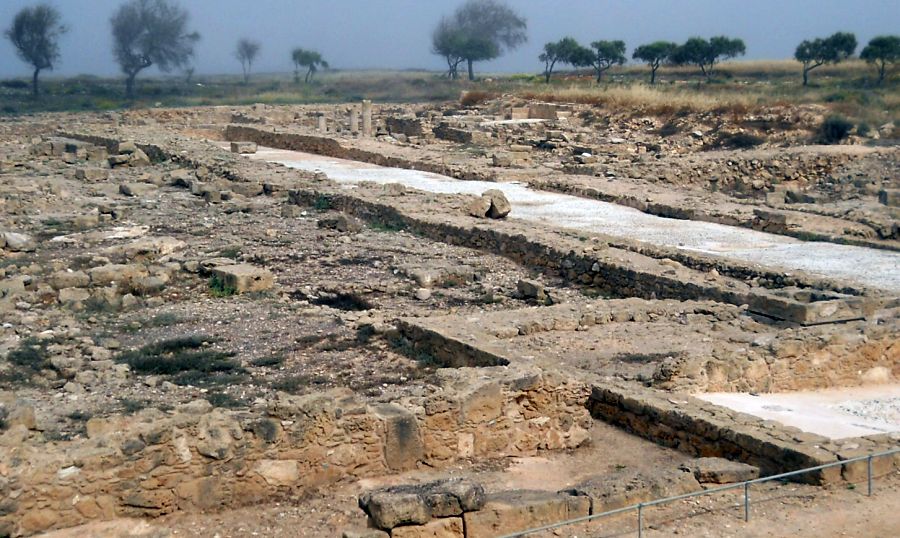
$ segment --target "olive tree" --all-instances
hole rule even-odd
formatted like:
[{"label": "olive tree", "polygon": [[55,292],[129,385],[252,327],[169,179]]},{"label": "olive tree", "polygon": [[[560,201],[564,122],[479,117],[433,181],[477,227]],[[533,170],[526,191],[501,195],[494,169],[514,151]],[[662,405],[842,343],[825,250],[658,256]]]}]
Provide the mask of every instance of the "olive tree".
[{"label": "olive tree", "polygon": [[235,57],[240,61],[242,69],[245,84],[249,82],[249,78],[253,63],[261,48],[260,43],[245,38],[238,41],[235,53]]},{"label": "olive tree", "polygon": [[633,53],[632,59],[647,63],[651,70],[650,84],[655,84],[656,76],[657,71],[662,64],[668,60],[672,53],[677,48],[677,44],[665,41],[657,41],[652,43],[638,46]]},{"label": "olive tree", "polygon": [[469,80],[475,80],[473,63],[497,58],[505,51],[513,50],[526,41],[527,21],[500,0],[469,0],[456,10],[452,17],[442,19],[432,36],[432,51],[444,57],[448,62],[450,77],[456,72],[456,67],[464,61],[467,63]]},{"label": "olive tree", "polygon": [[745,54],[746,50],[745,44],[742,39],[717,36],[708,40],[703,38],[697,37],[690,38],[682,45],[673,50],[669,58],[672,63],[678,65],[696,65],[708,81],[711,79],[715,64],[723,60],[733,58]]},{"label": "olive tree", "polygon": [[626,44],[622,40],[610,41],[600,40],[591,43],[590,48],[578,55],[578,62],[585,67],[589,66],[593,68],[596,74],[596,79],[598,83],[601,81],[603,73],[615,65],[621,65],[625,63],[626,59]]},{"label": "olive tree", "polygon": [[862,51],[860,54],[860,58],[871,64],[875,64],[878,70],[878,84],[882,83],[886,76],[887,65],[897,63],[900,59],[900,36],[893,35],[889,36],[880,36],[874,37]]},{"label": "olive tree", "polygon": [[826,38],[818,38],[811,40],[805,40],[798,45],[794,55],[795,59],[803,64],[803,86],[807,86],[809,72],[823,65],[839,63],[853,55],[857,47],[857,41],[854,34],[845,32],[838,32]]},{"label": "olive tree", "polygon": [[461,56],[463,45],[463,35],[455,27],[452,20],[444,16],[432,33],[432,53],[444,57],[448,66],[447,77],[454,80],[458,79],[458,70],[459,66],[465,59]]},{"label": "olive tree", "polygon": [[566,37],[556,42],[551,42],[544,45],[543,51],[539,56],[539,60],[545,63],[544,75],[545,77],[545,82],[549,83],[552,76],[553,70],[557,63],[566,64],[573,64],[577,57],[579,50],[583,48],[573,37]]},{"label": "olive tree", "polygon": [[52,6],[45,4],[40,4],[33,7],[24,8],[17,13],[10,28],[4,33],[14,46],[20,58],[33,67],[32,88],[33,95],[37,96],[39,92],[39,73],[45,69],[53,69],[54,64],[60,58],[58,38],[68,30],[62,23],[59,12]]},{"label": "olive tree", "polygon": [[329,66],[328,62],[324,60],[319,52],[297,48],[292,51],[292,57],[295,67],[295,80],[299,81],[299,68],[304,66],[307,70],[304,82],[309,83],[313,76],[320,67],[327,69]]},{"label": "olive tree", "polygon": [[118,8],[110,20],[112,29],[115,59],[126,76],[126,94],[129,99],[134,99],[134,80],[141,71],[154,65],[163,72],[168,72],[173,69],[186,67],[194,53],[194,45],[200,38],[199,33],[187,31],[189,16],[188,12],[177,4],[169,0],[129,0]]}]

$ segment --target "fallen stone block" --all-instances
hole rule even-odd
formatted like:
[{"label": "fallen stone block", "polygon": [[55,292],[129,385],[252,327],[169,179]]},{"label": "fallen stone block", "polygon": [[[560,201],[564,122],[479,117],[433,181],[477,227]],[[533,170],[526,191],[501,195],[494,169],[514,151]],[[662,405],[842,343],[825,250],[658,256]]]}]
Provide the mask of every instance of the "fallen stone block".
[{"label": "fallen stone block", "polygon": [[879,192],[879,202],[884,205],[891,207],[900,207],[900,189],[884,189]]},{"label": "fallen stone block", "polygon": [[11,232],[5,232],[0,235],[0,246],[4,247],[8,250],[16,252],[30,252],[36,250],[36,242],[30,235],[21,233]]},{"label": "fallen stone block", "polygon": [[120,193],[126,196],[133,197],[141,197],[149,195],[155,192],[159,188],[154,185],[146,183],[124,183],[120,185]]},{"label": "fallen stone block", "polygon": [[326,217],[317,221],[317,227],[324,229],[332,229],[341,232],[348,232],[357,233],[361,231],[363,227],[362,221],[352,216],[342,214],[332,217]]},{"label": "fallen stone block", "polygon": [[487,218],[498,219],[505,218],[511,211],[511,205],[502,191],[495,189],[490,189],[482,194],[481,198],[474,200],[468,205],[467,210],[470,215],[480,218]]},{"label": "fallen stone block", "polygon": [[75,177],[77,180],[89,182],[95,182],[106,181],[109,176],[109,170],[104,168],[80,168],[75,171]]},{"label": "fallen stone block", "polygon": [[[406,485],[394,486],[365,493],[359,497],[359,506],[371,519],[374,525],[385,530],[392,530],[392,537],[400,525],[421,525],[427,523],[433,518],[457,518],[461,530],[462,520],[458,518],[465,513],[479,510],[485,505],[485,492],[481,485],[470,480],[459,478],[432,482],[420,485]],[[431,525],[432,532],[452,532],[455,526]],[[452,534],[429,534],[402,534],[406,536],[456,536]]]},{"label": "fallen stone block", "polygon": [[257,144],[253,142],[245,141],[239,142],[231,142],[231,152],[239,154],[255,154],[257,151]]},{"label": "fallen stone block", "polygon": [[266,269],[257,267],[247,264],[236,264],[216,267],[212,270],[212,274],[220,280],[225,288],[232,289],[237,293],[257,292],[269,290],[274,286],[274,275]]},{"label": "fallen stone block", "polygon": [[342,534],[342,538],[390,538],[390,535],[382,530],[370,528],[362,528],[358,529],[354,528],[355,529],[345,529]]},{"label": "fallen stone block", "polygon": [[680,467],[692,473],[697,481],[701,483],[708,483],[725,484],[757,479],[760,474],[759,468],[745,463],[731,461],[723,458],[709,457],[693,459]]},{"label": "fallen stone block", "polygon": [[546,491],[517,490],[502,492],[489,496],[482,510],[464,513],[464,519],[467,538],[488,538],[559,522],[588,515],[589,502],[573,496]]}]

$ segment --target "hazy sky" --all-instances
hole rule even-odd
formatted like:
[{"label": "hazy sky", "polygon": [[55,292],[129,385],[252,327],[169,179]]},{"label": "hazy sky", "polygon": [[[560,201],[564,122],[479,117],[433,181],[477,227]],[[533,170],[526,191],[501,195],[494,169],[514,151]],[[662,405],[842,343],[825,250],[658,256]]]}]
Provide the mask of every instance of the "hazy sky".
[{"label": "hazy sky", "polygon": [[[507,2],[528,19],[529,43],[495,61],[478,64],[481,70],[495,71],[540,72],[541,66],[536,59],[544,43],[569,34],[586,44],[596,39],[623,39],[632,53],[634,46],[657,39],[680,41],[694,35],[706,37],[721,34],[744,38],[750,58],[789,58],[800,40],[841,31],[855,32],[862,46],[874,35],[900,33],[900,0],[511,0]],[[233,54],[237,38],[247,37],[259,40],[263,45],[254,72],[291,71],[290,50],[296,46],[319,49],[334,68],[443,68],[443,61],[430,53],[430,32],[441,15],[452,12],[464,0],[180,0],[191,12],[191,26],[202,34],[195,61],[198,73],[240,73],[240,66]],[[109,16],[124,0],[50,0],[61,12],[70,30],[62,40],[62,59],[55,74],[117,74],[111,51]],[[0,41],[0,77],[29,75],[29,68],[18,60],[8,39]],[[0,0],[0,27],[7,28],[16,12],[36,0]]]}]

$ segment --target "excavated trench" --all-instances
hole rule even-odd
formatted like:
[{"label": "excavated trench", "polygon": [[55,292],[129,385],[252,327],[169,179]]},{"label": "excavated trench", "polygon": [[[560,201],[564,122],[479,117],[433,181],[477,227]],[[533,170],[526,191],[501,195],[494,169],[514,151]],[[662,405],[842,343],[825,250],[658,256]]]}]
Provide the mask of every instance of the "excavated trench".
[{"label": "excavated trench", "polygon": [[709,255],[779,270],[788,273],[798,271],[895,293],[900,291],[900,254],[869,248],[818,242],[807,242],[783,236],[707,222],[667,219],[615,204],[567,195],[533,190],[522,184],[459,180],[427,172],[385,167],[295,151],[261,148],[252,158],[280,164],[291,168],[324,173],[329,179],[349,186],[365,182],[382,184],[395,183],[432,193],[478,195],[489,189],[501,189],[514,207],[510,218],[531,221],[546,226],[598,233],[646,243],[655,246]]}]

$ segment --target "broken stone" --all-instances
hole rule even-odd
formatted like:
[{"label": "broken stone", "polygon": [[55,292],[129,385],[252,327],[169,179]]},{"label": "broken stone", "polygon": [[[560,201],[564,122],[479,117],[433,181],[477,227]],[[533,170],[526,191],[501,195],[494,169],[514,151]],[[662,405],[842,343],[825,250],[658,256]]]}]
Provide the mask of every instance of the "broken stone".
[{"label": "broken stone", "polygon": [[155,192],[159,188],[154,185],[146,183],[124,183],[120,185],[120,193],[126,196],[133,197],[141,197],[149,195]]},{"label": "broken stone", "polygon": [[317,221],[317,227],[325,229],[333,229],[342,232],[358,233],[362,230],[363,226],[362,222],[358,219],[349,215],[341,214],[333,217],[326,217]]},{"label": "broken stone", "polygon": [[724,458],[708,457],[693,459],[680,467],[692,473],[698,482],[722,484],[741,482],[758,478],[760,474],[759,468],[745,463],[730,461]]},{"label": "broken stone", "polygon": [[233,290],[237,293],[257,292],[269,290],[274,286],[274,275],[266,269],[257,267],[247,264],[238,264],[234,265],[220,266],[212,269],[212,273],[215,277],[219,278],[225,287]]},{"label": "broken stone", "polygon": [[541,302],[546,301],[547,296],[543,286],[537,282],[523,279],[517,282],[517,291],[524,299],[532,299]]},{"label": "broken stone", "polygon": [[82,181],[91,182],[95,182],[106,181],[109,176],[109,170],[104,168],[78,168],[75,173],[75,178]]},{"label": "broken stone", "polygon": [[21,233],[9,232],[0,233],[0,243],[8,250],[16,252],[30,252],[35,250],[36,246],[36,242],[30,235]]}]

